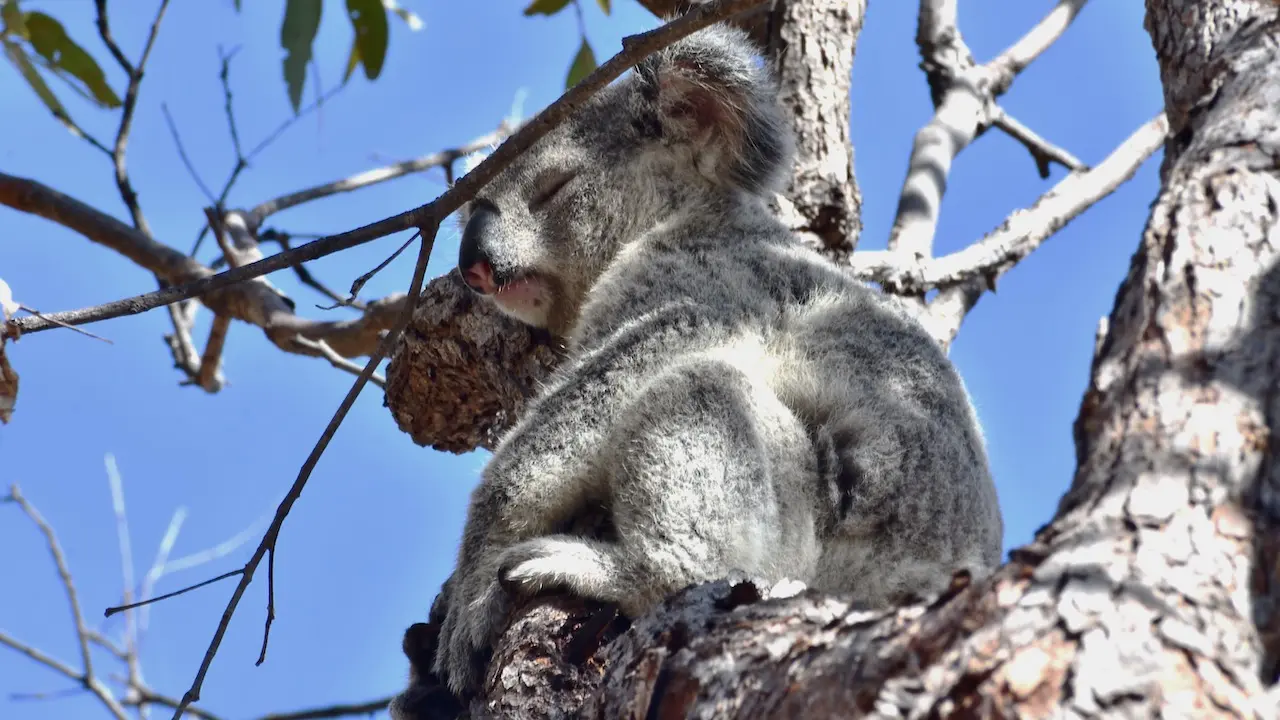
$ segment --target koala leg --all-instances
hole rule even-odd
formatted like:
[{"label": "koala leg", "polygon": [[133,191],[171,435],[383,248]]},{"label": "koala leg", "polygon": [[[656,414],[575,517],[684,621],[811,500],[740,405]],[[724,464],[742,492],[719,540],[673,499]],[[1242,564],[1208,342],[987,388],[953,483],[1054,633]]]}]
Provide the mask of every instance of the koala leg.
[{"label": "koala leg", "polygon": [[808,472],[813,453],[801,424],[764,384],[728,362],[700,359],[657,376],[619,419],[597,466],[608,476],[609,502],[619,540],[610,543],[562,535],[532,539],[509,548],[500,574],[506,586],[526,593],[559,586],[582,596],[617,604],[624,614],[635,617],[674,592],[695,583],[720,578],[736,571],[757,577],[807,579],[816,563],[817,549],[811,501],[804,497],[805,480],[794,475]]}]

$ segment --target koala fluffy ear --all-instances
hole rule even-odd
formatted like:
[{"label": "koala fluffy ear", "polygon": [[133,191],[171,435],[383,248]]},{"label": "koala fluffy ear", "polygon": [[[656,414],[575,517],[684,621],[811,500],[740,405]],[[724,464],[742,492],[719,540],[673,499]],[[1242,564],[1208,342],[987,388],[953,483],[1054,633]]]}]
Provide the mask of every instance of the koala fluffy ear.
[{"label": "koala fluffy ear", "polygon": [[722,23],[696,32],[641,62],[636,68],[642,98],[654,108],[666,139],[691,144],[699,169],[710,177],[733,185],[762,197],[777,189],[785,178],[783,171],[791,159],[793,139],[778,103],[772,74],[765,68],[756,47],[745,32]]}]

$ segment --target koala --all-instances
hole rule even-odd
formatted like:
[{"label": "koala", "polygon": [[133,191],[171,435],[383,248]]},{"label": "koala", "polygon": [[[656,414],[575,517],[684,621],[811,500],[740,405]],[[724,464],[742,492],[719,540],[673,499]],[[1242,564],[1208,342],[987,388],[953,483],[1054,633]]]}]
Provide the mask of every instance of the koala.
[{"label": "koala", "polygon": [[[472,496],[454,573],[447,583],[433,670],[459,697],[474,695],[513,597],[557,590],[608,603],[634,618],[683,587],[737,573],[768,580],[796,580],[870,609],[943,591],[956,570],[986,576],[1001,560],[1003,525],[980,427],[968,393],[943,349],[902,306],[808,250],[770,211],[768,201],[787,177],[793,143],[769,72],[746,34],[719,24],[698,32],[639,63],[628,76],[605,88],[488,183],[465,208],[457,270],[470,288],[509,316],[562,338],[567,357],[496,447]],[[603,511],[611,520],[610,538],[567,532],[580,514]]]}]

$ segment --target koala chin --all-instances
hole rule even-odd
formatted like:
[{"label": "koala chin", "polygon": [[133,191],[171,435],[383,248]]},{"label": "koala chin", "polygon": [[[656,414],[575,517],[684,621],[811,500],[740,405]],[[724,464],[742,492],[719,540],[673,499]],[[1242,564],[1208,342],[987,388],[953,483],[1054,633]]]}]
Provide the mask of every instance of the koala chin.
[{"label": "koala chin", "polygon": [[[603,89],[489,182],[466,208],[457,270],[472,289],[509,315],[563,337],[568,355],[496,448],[472,497],[454,571],[432,611],[440,622],[430,670],[462,698],[476,692],[513,595],[555,590],[611,603],[634,617],[684,587],[739,572],[771,581],[795,580],[868,608],[941,592],[958,569],[985,576],[1001,559],[1003,525],[979,423],[962,380],[938,343],[898,305],[804,247],[770,211],[767,203],[789,174],[793,141],[768,71],[746,35],[729,26],[712,26],[646,58],[627,77]],[[605,509],[612,527],[609,539],[566,533],[576,517]],[[412,718],[407,701],[399,704],[397,720]]]}]

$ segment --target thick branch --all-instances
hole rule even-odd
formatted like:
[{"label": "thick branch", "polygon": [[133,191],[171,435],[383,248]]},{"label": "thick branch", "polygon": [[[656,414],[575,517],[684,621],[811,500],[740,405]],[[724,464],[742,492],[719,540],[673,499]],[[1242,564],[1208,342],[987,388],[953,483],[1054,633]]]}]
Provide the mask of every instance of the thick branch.
[{"label": "thick branch", "polygon": [[850,137],[850,86],[856,45],[866,11],[866,0],[782,0],[776,3],[770,17],[769,55],[775,65],[779,86],[779,99],[789,116],[796,142],[796,153],[790,181],[778,199],[782,218],[803,240],[833,259],[845,258],[855,248],[861,229],[861,197],[854,172],[852,143]]}]

